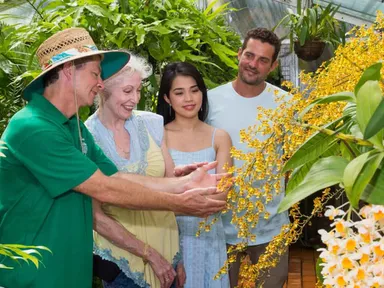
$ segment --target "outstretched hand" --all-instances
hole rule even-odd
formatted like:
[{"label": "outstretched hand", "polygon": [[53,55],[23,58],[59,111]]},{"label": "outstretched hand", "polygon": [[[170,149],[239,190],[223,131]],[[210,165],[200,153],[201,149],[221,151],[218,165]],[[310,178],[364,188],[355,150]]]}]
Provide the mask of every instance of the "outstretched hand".
[{"label": "outstretched hand", "polygon": [[180,198],[179,199],[177,207],[173,210],[177,213],[194,216],[201,217],[207,217],[226,208],[226,201],[222,200],[218,200],[212,199],[209,196],[215,195],[223,192],[217,191],[216,187],[211,187],[209,188],[196,188],[188,190],[180,194],[175,195]]},{"label": "outstretched hand", "polygon": [[185,178],[185,184],[180,188],[181,192],[178,197],[182,198],[178,201],[179,207],[175,209],[175,212],[188,215],[200,217],[206,217],[222,210],[226,208],[226,203],[225,199],[217,200],[219,199],[212,199],[211,196],[224,192],[219,190],[216,187],[218,183],[222,178],[232,176],[228,173],[214,174],[209,174],[206,172],[217,167],[217,160],[206,164],[198,168]]},{"label": "outstretched hand", "polygon": [[186,177],[189,177],[184,187],[184,190],[188,190],[192,189],[197,188],[216,187],[218,183],[222,178],[226,177],[230,177],[230,173],[212,174],[208,174],[207,172],[212,169],[215,169],[218,163],[217,161],[213,161],[213,162],[208,163],[198,168]]},{"label": "outstretched hand", "polygon": [[188,175],[200,167],[201,167],[208,164],[208,162],[195,162],[195,163],[184,165],[180,165],[175,167],[173,173],[175,177],[185,176]]}]

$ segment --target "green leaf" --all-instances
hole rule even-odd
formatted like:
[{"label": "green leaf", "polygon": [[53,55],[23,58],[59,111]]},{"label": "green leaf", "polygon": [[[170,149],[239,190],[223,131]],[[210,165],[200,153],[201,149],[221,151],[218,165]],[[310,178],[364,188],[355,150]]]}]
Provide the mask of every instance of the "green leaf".
[{"label": "green leaf", "polygon": [[174,32],[165,27],[160,25],[158,25],[156,26],[149,27],[145,29],[147,32],[150,31],[155,31],[162,35],[168,34],[172,32]]},{"label": "green leaf", "polygon": [[[318,158],[314,160],[309,162],[297,168],[295,168],[291,175],[290,175],[288,184],[287,185],[285,192],[287,194],[299,185],[303,180],[308,173],[313,164],[317,162]],[[338,155],[340,151],[340,147],[338,143],[334,143],[331,147],[320,156],[323,158]]]},{"label": "green leaf", "polygon": [[234,51],[228,48],[228,47],[218,43],[212,42],[210,43],[209,43],[212,48],[217,55],[217,53],[215,52],[219,51],[227,55],[232,56],[237,56],[237,52]]},{"label": "green leaf", "polygon": [[313,160],[299,167],[295,168],[289,178],[289,180],[287,184],[285,192],[286,194],[287,195],[299,185],[303,180],[310,170],[310,169],[314,163],[316,163],[317,160]]},{"label": "green leaf", "polygon": [[305,23],[302,27],[299,37],[300,46],[303,46],[305,44],[307,37],[308,26]]},{"label": "green leaf", "polygon": [[208,58],[204,56],[200,56],[191,54],[187,54],[186,57],[187,58],[191,60],[191,61],[200,62],[205,60],[208,59]]},{"label": "green leaf", "polygon": [[[368,80],[362,85],[357,94],[357,101],[356,114],[358,123],[362,133],[364,134],[367,126],[374,113],[380,104],[383,98],[381,89],[378,81],[374,81]],[[377,134],[370,138],[368,140],[372,143],[377,147],[383,148],[384,131],[377,132]]]},{"label": "green leaf", "polygon": [[343,182],[344,188],[349,199],[351,199],[352,192],[353,186],[358,176],[363,168],[363,167],[368,160],[371,153],[372,152],[367,152],[357,157],[350,162],[348,164],[344,171]]},{"label": "green leaf", "polygon": [[44,246],[36,246],[30,245],[14,244],[7,244],[5,245],[7,248],[14,249],[12,248],[23,249],[35,249],[44,250],[52,253],[50,249]]},{"label": "green leaf", "polygon": [[230,3],[231,2],[228,2],[224,4],[215,9],[212,13],[208,15],[207,20],[211,21],[216,17],[221,14],[222,14],[228,10],[227,7]]},{"label": "green leaf", "polygon": [[177,56],[180,60],[180,61],[184,62],[186,58],[186,56],[187,54],[181,51],[176,50],[176,52],[175,50]]},{"label": "green leaf", "polygon": [[13,68],[12,70],[13,63],[7,59],[0,59],[0,68],[5,74],[9,74],[12,73]]},{"label": "green leaf", "polygon": [[[235,62],[230,58],[227,55],[229,52],[234,53],[234,52],[223,45],[216,43],[211,43],[211,47],[214,53],[228,66],[232,68],[237,69],[238,68]],[[225,49],[222,49],[222,47],[225,47]],[[223,52],[226,51],[227,53],[227,54]],[[237,55],[236,52],[235,54]]]},{"label": "green leaf", "polygon": [[373,80],[379,81],[381,78],[380,69],[381,71],[382,63],[380,62],[378,63],[376,63],[367,68],[363,73],[355,87],[355,92],[354,90],[355,95],[357,95],[361,87],[368,81],[375,81]]},{"label": "green leaf", "polygon": [[384,128],[384,100],[383,98],[379,105],[376,109],[368,123],[366,129],[364,133],[364,139],[367,139],[372,137],[378,133],[378,132]]},{"label": "green leaf", "polygon": [[108,10],[102,8],[101,6],[97,5],[90,5],[88,4],[83,7],[88,10],[92,13],[96,15],[96,16],[103,17],[107,16],[109,19],[111,16]]},{"label": "green leaf", "polygon": [[74,14],[73,19],[73,24],[75,27],[79,25],[79,21],[81,18],[83,14],[83,9],[84,9],[83,7],[79,7]]},{"label": "green leaf", "polygon": [[384,205],[384,199],[383,195],[384,187],[384,168],[380,168],[382,169],[377,169],[375,174],[370,182],[365,189],[362,195],[361,199],[371,204],[382,205]]},{"label": "green leaf", "polygon": [[0,263],[0,269],[15,269],[12,267],[5,266],[5,265]]},{"label": "green leaf", "polygon": [[343,114],[343,116],[353,117],[352,118],[356,116],[356,103],[354,103],[348,102],[344,109]]},{"label": "green leaf", "polygon": [[360,128],[358,124],[357,124],[350,126],[350,131],[351,133],[354,137],[362,139],[363,137],[363,135]]},{"label": "green leaf", "polygon": [[322,272],[323,266],[321,265],[323,262],[321,258],[319,256],[316,262],[316,275],[318,280],[322,285],[324,281],[324,278],[321,272]]},{"label": "green leaf", "polygon": [[353,92],[342,92],[319,98],[314,101],[309,105],[300,113],[299,117],[301,118],[313,107],[318,104],[326,104],[334,102],[345,101],[354,103],[356,102],[356,98]]},{"label": "green leaf", "polygon": [[143,26],[140,24],[135,27],[136,38],[137,44],[138,46],[144,43],[144,41],[146,33]]},{"label": "green leaf", "polygon": [[164,37],[160,43],[160,45],[163,51],[164,55],[164,57],[169,57],[171,53],[171,44],[169,36],[168,35]]},{"label": "green leaf", "polygon": [[217,0],[213,0],[215,1],[211,1],[209,5],[207,7],[203,12],[204,16],[207,16],[213,8],[213,6],[219,1]]},{"label": "green leaf", "polygon": [[348,163],[346,159],[338,156],[332,156],[320,159],[313,165],[308,173],[300,185],[298,186],[287,195],[285,197],[280,204],[278,210],[279,213],[288,210],[291,206],[307,197],[316,192],[339,183],[343,181],[343,174],[344,170]]},{"label": "green leaf", "polygon": [[341,151],[341,156],[350,161],[352,161],[358,155],[362,153],[357,149],[356,144],[349,142],[347,143],[343,141],[340,141],[339,143],[340,153]]},{"label": "green leaf", "polygon": [[120,13],[115,13],[117,14],[112,14],[110,19],[112,20],[114,25],[117,25],[120,21],[122,17],[122,14]]},{"label": "green leaf", "polygon": [[57,7],[62,7],[63,5],[63,1],[53,1],[51,2],[43,8],[45,9],[43,10],[56,10]]},{"label": "green leaf", "polygon": [[[316,159],[324,153],[332,144],[335,140],[335,137],[319,132],[314,133],[308,140],[299,147],[292,156],[285,164],[281,172],[284,173],[288,171],[298,167],[306,163]],[[340,118],[324,126],[324,128],[328,129],[332,129],[343,119]]]},{"label": "green leaf", "polygon": [[357,178],[354,184],[352,191],[351,197],[349,197],[351,204],[352,205],[356,208],[358,208],[358,204],[362,194],[366,187],[373,177],[380,165],[384,156],[384,152],[373,155],[366,163]]},{"label": "green leaf", "polygon": [[164,58],[164,56],[161,50],[161,48],[158,42],[157,43],[153,42],[148,45],[149,54],[150,53],[152,57],[159,61],[163,60]]},{"label": "green leaf", "polygon": [[181,29],[189,29],[193,28],[191,21],[188,19],[183,19],[173,18],[171,19],[167,19],[165,23],[165,27],[166,26],[174,30]]}]

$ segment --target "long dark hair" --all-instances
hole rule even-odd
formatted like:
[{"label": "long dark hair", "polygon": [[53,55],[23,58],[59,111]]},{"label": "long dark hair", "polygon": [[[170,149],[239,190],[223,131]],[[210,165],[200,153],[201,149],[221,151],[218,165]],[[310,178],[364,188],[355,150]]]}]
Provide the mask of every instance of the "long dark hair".
[{"label": "long dark hair", "polygon": [[202,93],[202,104],[201,108],[198,113],[198,117],[200,121],[205,121],[208,113],[208,106],[207,89],[204,82],[202,76],[195,66],[189,63],[185,62],[176,62],[167,65],[164,70],[161,80],[158,96],[157,107],[157,114],[162,115],[164,119],[164,125],[165,125],[171,122],[175,119],[175,113],[172,107],[165,101],[164,96],[165,95],[169,98],[170,91],[173,82],[176,77],[180,75],[185,76],[189,76],[193,78],[196,82],[199,89]]}]

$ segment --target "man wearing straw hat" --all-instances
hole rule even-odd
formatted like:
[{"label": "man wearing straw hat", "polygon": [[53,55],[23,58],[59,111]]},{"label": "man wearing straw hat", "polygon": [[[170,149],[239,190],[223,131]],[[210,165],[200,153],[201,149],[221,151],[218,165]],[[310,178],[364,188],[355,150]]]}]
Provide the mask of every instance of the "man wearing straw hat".
[{"label": "man wearing straw hat", "polygon": [[46,288],[86,288],[92,286],[92,199],[134,209],[145,209],[168,210],[198,216],[205,216],[221,210],[225,207],[225,202],[210,199],[205,196],[216,193],[216,183],[223,175],[208,176],[205,172],[216,164],[212,163],[199,168],[188,176],[170,179],[154,178],[118,173],[116,168],[95,144],[92,137],[78,117],[78,107],[92,105],[95,95],[104,88],[103,81],[121,69],[129,60],[128,53],[117,51],[98,51],[87,31],[81,28],[70,28],[54,35],[44,42],[36,52],[44,71],[23,90],[23,96],[29,103],[12,118],[2,138],[6,143],[5,157],[0,157],[0,243],[9,243],[29,245],[40,245],[48,247],[53,253],[42,251],[42,263],[37,270],[33,265],[21,261],[15,262],[8,257],[0,257],[0,264],[14,267],[13,270],[0,269],[0,287],[13,288],[23,287]]}]

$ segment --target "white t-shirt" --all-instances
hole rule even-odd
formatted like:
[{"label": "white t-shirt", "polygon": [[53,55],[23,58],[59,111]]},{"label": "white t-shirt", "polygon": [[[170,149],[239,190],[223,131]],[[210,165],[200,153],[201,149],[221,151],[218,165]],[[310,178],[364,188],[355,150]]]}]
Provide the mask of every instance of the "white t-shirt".
[{"label": "white t-shirt", "polygon": [[[241,96],[235,91],[231,81],[208,92],[209,108],[209,113],[207,119],[207,123],[213,126],[227,131],[232,139],[232,143],[236,148],[245,152],[251,151],[251,148],[247,147],[247,143],[240,143],[240,130],[260,123],[257,119],[258,112],[257,107],[261,106],[270,109],[275,109],[279,106],[275,101],[274,91],[278,89],[278,93],[286,93],[286,92],[268,83],[262,93],[255,97],[247,98]],[[280,231],[282,225],[289,223],[288,213],[277,214],[277,209],[284,196],[283,190],[272,201],[267,204],[267,210],[270,214],[268,221],[261,217],[256,227],[251,232],[256,235],[256,242],[247,241],[249,245],[256,245],[270,242]],[[231,213],[225,213],[223,217],[227,243],[232,244],[237,244],[245,239],[238,239],[237,236],[238,231],[234,225],[230,224],[231,218]],[[233,164],[238,167],[242,166],[242,161],[235,159]],[[263,140],[269,137],[257,134],[258,139]],[[284,190],[284,180],[282,177],[281,182],[281,186]],[[256,187],[261,185],[260,181],[253,184]]]}]

